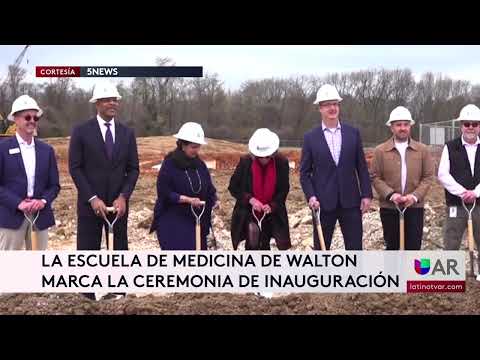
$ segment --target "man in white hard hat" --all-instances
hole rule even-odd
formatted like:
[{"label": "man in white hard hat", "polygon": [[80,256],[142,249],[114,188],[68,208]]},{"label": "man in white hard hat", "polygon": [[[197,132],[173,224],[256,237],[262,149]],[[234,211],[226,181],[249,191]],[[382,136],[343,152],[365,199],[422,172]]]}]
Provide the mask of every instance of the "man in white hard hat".
[{"label": "man in white hard hat", "polygon": [[[127,224],[128,212],[128,201],[135,187],[139,174],[139,164],[136,139],[134,131],[117,120],[117,114],[121,97],[114,85],[109,83],[96,84],[90,102],[95,104],[97,116],[73,128],[69,148],[69,171],[78,191],[77,206],[77,250],[100,250],[102,241],[102,228],[106,226],[103,218],[108,218],[112,221],[115,215],[107,214],[106,207],[114,207],[119,218],[114,227],[114,239],[113,250],[128,250]],[[94,298],[90,293],[89,298]]]},{"label": "man in white hard hat", "polygon": [[420,250],[423,234],[424,200],[434,180],[434,164],[429,150],[427,146],[411,138],[411,127],[415,123],[409,110],[402,106],[397,106],[391,113],[386,125],[390,127],[393,136],[375,148],[372,166],[372,183],[379,196],[380,206],[380,215],[382,223],[384,238],[387,250],[400,250],[399,214],[397,205],[399,209],[407,208],[404,213],[405,223],[405,250]]},{"label": "man in white hard hat", "polygon": [[[341,98],[334,86],[326,84],[319,89],[314,104],[318,105],[321,116],[321,124],[312,130],[305,134],[300,169],[300,181],[309,206],[314,209],[321,209],[320,218],[326,246],[329,250],[333,233],[337,220],[340,222],[346,250],[362,250],[362,214],[368,211],[372,197],[371,183],[359,130],[339,120]],[[320,249],[319,239],[314,225],[314,249]]]},{"label": "man in white hard hat", "polygon": [[37,218],[34,230],[37,234],[38,246],[37,250],[46,250],[48,241],[48,228],[55,225],[54,215],[51,207],[60,190],[58,169],[54,149],[49,145],[34,137],[42,112],[35,100],[27,95],[22,95],[14,101],[8,119],[16,124],[16,132],[14,136],[0,143],[0,250],[11,250],[32,249],[30,229],[30,223],[25,216]]},{"label": "man in white hard hat", "polygon": [[470,206],[475,202],[476,206],[472,214],[474,237],[478,249],[480,246],[480,208],[479,204],[480,190],[480,153],[478,149],[480,128],[480,109],[472,103],[462,108],[459,116],[456,120],[460,122],[462,136],[446,143],[441,156],[438,173],[438,177],[445,189],[445,196],[447,208],[447,217],[444,227],[444,245],[446,250],[458,250],[467,225],[467,213],[462,204],[462,200]]}]

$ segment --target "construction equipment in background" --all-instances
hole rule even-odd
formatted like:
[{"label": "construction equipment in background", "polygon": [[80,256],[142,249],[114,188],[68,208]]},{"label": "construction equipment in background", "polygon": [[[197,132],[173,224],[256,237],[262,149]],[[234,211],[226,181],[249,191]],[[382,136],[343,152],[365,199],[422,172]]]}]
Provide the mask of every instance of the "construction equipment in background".
[{"label": "construction equipment in background", "polygon": [[[0,140],[4,138],[7,138],[12,136],[15,134],[16,130],[15,124],[8,121],[4,119],[2,115],[0,113],[0,123],[7,123],[0,130]],[[23,59],[25,55],[27,50],[30,46],[31,45],[26,45],[23,49],[22,51],[16,59],[13,65],[13,67],[14,71],[18,71],[20,67],[21,62]],[[0,85],[4,83],[8,76],[8,72],[7,75],[0,81]],[[9,113],[5,110],[5,114]],[[37,136],[36,132],[34,136]]]},{"label": "construction equipment in background", "polygon": [[[0,140],[11,137],[11,136],[15,135],[16,131],[16,127],[15,123],[10,123],[9,121],[10,124],[3,133],[0,133]],[[0,120],[4,120],[3,119],[0,114]]]}]

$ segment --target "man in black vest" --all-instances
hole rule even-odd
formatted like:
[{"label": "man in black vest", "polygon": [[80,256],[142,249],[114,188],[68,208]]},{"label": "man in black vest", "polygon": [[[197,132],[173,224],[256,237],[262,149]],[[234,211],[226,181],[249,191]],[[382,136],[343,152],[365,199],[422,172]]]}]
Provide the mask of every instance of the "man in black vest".
[{"label": "man in black vest", "polygon": [[463,235],[466,229],[468,215],[462,204],[462,199],[469,207],[476,201],[476,206],[472,214],[474,234],[474,238],[478,249],[480,244],[480,151],[478,146],[480,142],[479,136],[480,130],[480,108],[470,103],[463,108],[457,121],[460,121],[462,136],[447,143],[443,150],[439,166],[438,177],[445,189],[445,194],[447,209],[447,217],[444,228],[444,244],[446,250],[459,250]]}]

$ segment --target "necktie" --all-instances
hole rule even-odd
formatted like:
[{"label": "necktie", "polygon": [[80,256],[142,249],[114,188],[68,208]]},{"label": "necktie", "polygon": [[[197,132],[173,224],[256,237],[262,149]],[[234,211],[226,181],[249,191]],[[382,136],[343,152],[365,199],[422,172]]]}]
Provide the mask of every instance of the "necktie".
[{"label": "necktie", "polygon": [[107,128],[107,130],[105,136],[105,147],[108,159],[111,160],[112,160],[113,153],[113,149],[114,145],[112,133],[110,129],[111,123],[107,123],[106,121],[105,125]]}]

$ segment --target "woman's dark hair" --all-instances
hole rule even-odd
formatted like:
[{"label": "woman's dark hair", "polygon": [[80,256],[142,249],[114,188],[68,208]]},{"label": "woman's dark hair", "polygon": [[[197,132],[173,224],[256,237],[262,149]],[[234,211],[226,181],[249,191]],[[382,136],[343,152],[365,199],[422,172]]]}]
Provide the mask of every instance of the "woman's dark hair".
[{"label": "woman's dark hair", "polygon": [[182,150],[182,146],[187,146],[192,143],[190,142],[185,140],[177,139],[176,144],[177,145],[177,149]]}]

